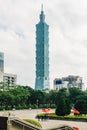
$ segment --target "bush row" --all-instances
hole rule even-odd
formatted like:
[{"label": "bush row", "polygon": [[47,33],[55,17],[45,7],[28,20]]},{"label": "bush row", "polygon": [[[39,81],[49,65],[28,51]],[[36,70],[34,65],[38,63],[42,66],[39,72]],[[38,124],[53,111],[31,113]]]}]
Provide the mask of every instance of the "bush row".
[{"label": "bush row", "polygon": [[[87,115],[83,116],[79,115],[81,116],[73,116],[75,115],[71,116],[58,116],[54,114],[47,114],[47,118],[49,119],[56,120],[62,120],[75,121],[80,121],[87,122]],[[39,114],[36,116],[40,118],[44,117],[45,114]]]}]

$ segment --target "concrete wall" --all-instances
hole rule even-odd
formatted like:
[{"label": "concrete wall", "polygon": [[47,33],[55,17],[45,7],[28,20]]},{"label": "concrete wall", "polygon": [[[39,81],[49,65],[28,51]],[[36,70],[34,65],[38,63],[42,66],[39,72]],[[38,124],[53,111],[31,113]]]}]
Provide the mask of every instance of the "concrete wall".
[{"label": "concrete wall", "polygon": [[0,130],[7,130],[7,123],[8,117],[0,117]]}]

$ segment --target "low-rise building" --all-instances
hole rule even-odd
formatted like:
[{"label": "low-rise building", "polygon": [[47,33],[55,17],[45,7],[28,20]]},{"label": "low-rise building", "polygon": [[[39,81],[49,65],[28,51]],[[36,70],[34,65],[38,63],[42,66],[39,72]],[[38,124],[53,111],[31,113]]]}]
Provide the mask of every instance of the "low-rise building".
[{"label": "low-rise building", "polygon": [[12,88],[16,86],[17,76],[17,75],[12,74],[4,73],[3,78],[3,82],[7,84],[8,86]]},{"label": "low-rise building", "polygon": [[65,88],[76,87],[81,89],[82,91],[83,85],[82,78],[79,76],[68,75],[70,76],[66,77],[58,78],[54,79],[54,89],[57,90],[62,89],[60,88]]},{"label": "low-rise building", "polygon": [[11,89],[15,87],[16,87],[17,75],[5,73],[0,73],[0,90],[3,90],[1,91]]},{"label": "low-rise building", "polygon": [[14,74],[4,73],[4,53],[2,52],[0,52],[0,90],[4,90],[8,88],[10,89],[15,87],[16,85],[17,77],[18,76]]}]

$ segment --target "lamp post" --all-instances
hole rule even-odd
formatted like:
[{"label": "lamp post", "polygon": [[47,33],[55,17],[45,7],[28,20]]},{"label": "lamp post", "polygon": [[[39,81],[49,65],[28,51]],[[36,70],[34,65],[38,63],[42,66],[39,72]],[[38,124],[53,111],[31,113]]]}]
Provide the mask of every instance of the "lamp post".
[{"label": "lamp post", "polygon": [[37,100],[37,115],[38,113],[38,98]]}]

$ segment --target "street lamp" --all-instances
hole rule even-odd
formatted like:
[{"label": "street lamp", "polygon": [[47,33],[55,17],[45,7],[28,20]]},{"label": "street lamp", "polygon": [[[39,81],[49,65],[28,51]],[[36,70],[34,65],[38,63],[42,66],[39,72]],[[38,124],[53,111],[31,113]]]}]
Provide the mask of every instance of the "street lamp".
[{"label": "street lamp", "polygon": [[38,113],[38,98],[37,100],[37,115]]}]

